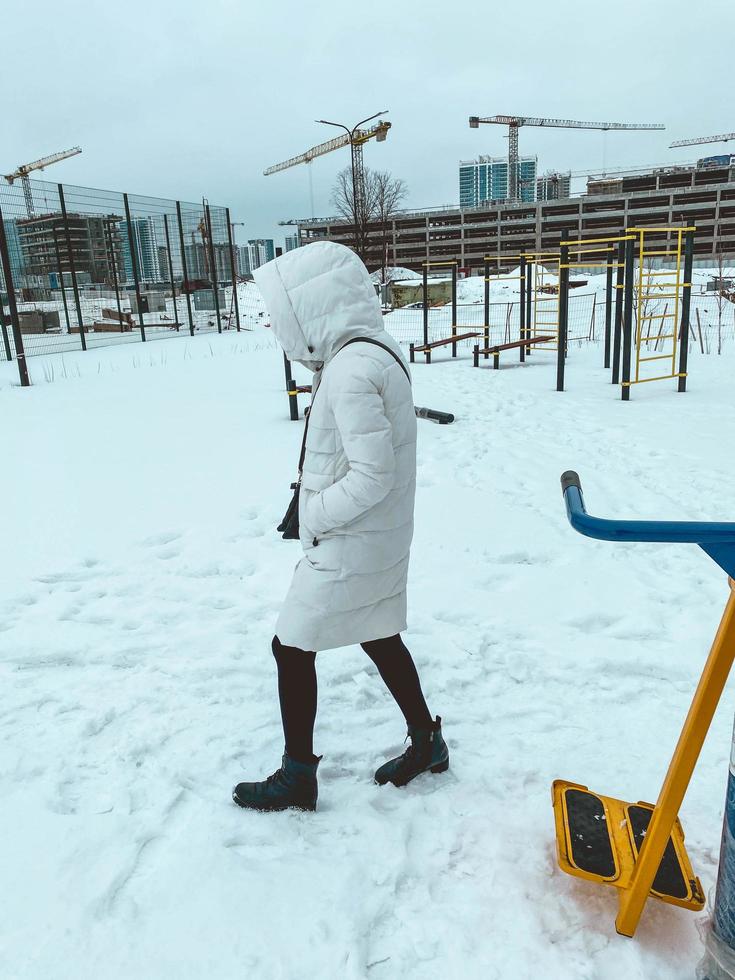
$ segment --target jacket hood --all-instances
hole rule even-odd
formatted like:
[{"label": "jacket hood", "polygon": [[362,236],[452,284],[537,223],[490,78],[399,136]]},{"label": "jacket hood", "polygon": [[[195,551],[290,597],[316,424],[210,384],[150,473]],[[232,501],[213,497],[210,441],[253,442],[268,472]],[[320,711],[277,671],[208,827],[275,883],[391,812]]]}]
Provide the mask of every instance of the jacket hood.
[{"label": "jacket hood", "polygon": [[297,361],[314,370],[328,361],[345,342],[357,336],[373,336],[382,332],[383,328],[380,304],[374,286],[362,261],[352,250],[335,242],[316,242],[293,250],[254,270],[254,278],[261,292],[271,319],[271,327],[289,360]]}]

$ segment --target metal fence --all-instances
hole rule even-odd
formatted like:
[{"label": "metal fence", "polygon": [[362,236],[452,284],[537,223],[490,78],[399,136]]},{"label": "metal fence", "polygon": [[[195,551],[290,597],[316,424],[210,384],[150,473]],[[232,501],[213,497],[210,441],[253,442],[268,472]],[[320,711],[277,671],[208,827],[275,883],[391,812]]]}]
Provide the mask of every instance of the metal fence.
[{"label": "metal fence", "polygon": [[229,208],[200,204],[30,180],[25,185],[0,183],[0,356],[18,361],[22,384],[28,382],[25,357],[214,331],[251,329],[263,318],[263,305],[256,287],[240,276]]}]

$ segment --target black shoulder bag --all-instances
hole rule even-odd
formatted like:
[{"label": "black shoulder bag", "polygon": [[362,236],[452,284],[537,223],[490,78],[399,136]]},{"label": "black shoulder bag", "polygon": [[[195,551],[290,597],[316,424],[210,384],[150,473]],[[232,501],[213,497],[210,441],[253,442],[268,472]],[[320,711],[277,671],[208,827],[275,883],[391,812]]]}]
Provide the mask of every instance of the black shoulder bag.
[{"label": "black shoulder bag", "polygon": [[[309,422],[316,392],[312,400],[312,405],[306,418],[298,466],[298,477],[296,482],[291,484],[293,495],[286,512],[277,529],[285,540],[299,540],[299,500],[306,450],[306,444]],[[391,355],[399,365],[406,376],[410,385],[411,380],[407,369],[399,357],[386,345],[379,341],[369,338],[356,338],[347,342],[338,350],[337,354],[346,347],[355,343],[369,343],[380,347]]]}]

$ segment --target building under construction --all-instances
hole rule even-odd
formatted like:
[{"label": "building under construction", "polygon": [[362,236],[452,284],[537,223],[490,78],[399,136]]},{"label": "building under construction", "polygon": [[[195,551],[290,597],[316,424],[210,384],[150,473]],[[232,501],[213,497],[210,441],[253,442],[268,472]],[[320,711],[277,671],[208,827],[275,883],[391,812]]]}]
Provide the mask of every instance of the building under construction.
[{"label": "building under construction", "polygon": [[[696,225],[695,260],[699,265],[713,265],[719,255],[735,259],[735,165],[665,169],[589,183],[587,194],[559,200],[482,205],[472,208],[448,208],[403,212],[389,221],[388,264],[419,270],[425,261],[457,259],[462,267],[481,269],[485,255],[509,257],[500,267],[515,265],[518,252],[540,252],[558,247],[562,231],[574,238],[616,236],[632,225],[659,226]],[[352,224],[338,218],[297,221],[301,244],[327,239],[353,245],[354,235]],[[376,222],[368,226],[365,259],[370,270],[382,265],[382,226]]]},{"label": "building under construction", "polygon": [[121,216],[117,215],[90,216],[72,213],[68,213],[68,230],[65,226],[62,215],[57,212],[18,220],[14,224],[22,257],[23,272],[27,276],[44,277],[47,282],[50,272],[70,273],[69,244],[72,250],[76,274],[89,277],[90,282],[109,283],[113,281],[113,261],[118,275],[123,272],[124,262],[120,231]]}]

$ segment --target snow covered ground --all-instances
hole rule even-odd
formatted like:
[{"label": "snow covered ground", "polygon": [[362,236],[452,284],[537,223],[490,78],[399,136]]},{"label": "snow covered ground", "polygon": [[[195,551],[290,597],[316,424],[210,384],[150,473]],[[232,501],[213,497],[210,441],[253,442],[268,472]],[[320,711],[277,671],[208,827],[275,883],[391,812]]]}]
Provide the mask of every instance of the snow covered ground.
[{"label": "snow covered ground", "polygon": [[[651,901],[635,941],[615,934],[616,892],[562,875],[556,866],[550,784],[561,776],[629,800],[654,800],[728,591],[723,573],[694,546],[614,545],[577,537],[566,522],[558,479],[567,467],[580,471],[590,511],[605,515],[735,520],[731,489],[735,480],[732,344],[721,358],[691,353],[688,394],[676,394],[673,382],[639,386],[624,404],[602,369],[599,345],[572,347],[565,394],[554,392],[554,353],[538,352],[522,367],[511,356],[501,371],[471,369],[469,358],[413,366],[417,403],[457,413],[453,427],[420,423],[417,519],[411,571],[409,644],[422,672],[430,708],[442,715],[453,762],[447,775],[423,777],[401,791],[372,784],[372,769],[403,746],[403,722],[366,657],[357,648],[321,654],[316,749],[323,755],[318,813],[263,816],[238,810],[229,799],[234,781],[267,775],[279,763],[281,744],[270,637],[299,547],[274,533],[288,499],[302,428],[288,420],[282,360],[268,332],[112,348],[29,361],[34,387],[19,389],[13,364],[0,366],[3,470],[0,581],[0,974],[4,980],[306,978],[677,980],[692,977],[701,950],[696,915]],[[707,892],[715,880],[734,700],[729,684],[681,812],[689,851]]]}]

